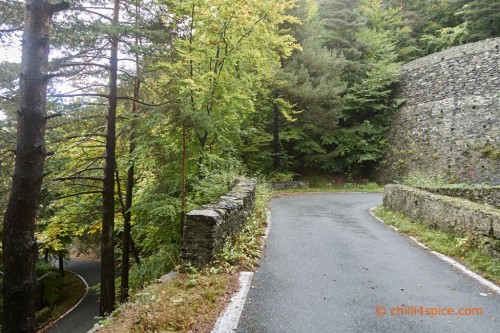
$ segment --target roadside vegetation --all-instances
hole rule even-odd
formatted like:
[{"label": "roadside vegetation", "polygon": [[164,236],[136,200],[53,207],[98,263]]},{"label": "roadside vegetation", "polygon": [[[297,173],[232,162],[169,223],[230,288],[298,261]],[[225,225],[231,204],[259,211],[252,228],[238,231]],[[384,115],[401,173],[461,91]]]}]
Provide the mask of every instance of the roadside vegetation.
[{"label": "roadside vegetation", "polygon": [[79,302],[86,292],[86,286],[80,278],[74,273],[66,271],[64,277],[61,277],[58,271],[51,269],[52,274],[38,284],[37,289],[38,309],[36,313],[37,319],[37,326],[40,328],[45,326],[60,318],[63,315]]},{"label": "roadside vegetation", "polygon": [[423,223],[408,220],[403,214],[386,209],[382,207],[378,207],[373,210],[374,214],[386,223],[386,224],[397,228],[399,232],[406,235],[415,237],[418,241],[424,244],[434,251],[450,256],[484,277],[500,285],[500,259],[493,257],[485,251],[485,243],[480,239],[471,235],[467,236],[458,236],[452,233],[446,233],[432,229]]},{"label": "roadside vegetation", "polygon": [[[357,177],[352,177],[338,176],[316,173],[306,173],[308,174],[295,178],[299,181],[306,182],[308,183],[308,188],[287,189],[283,190],[276,190],[274,194],[293,193],[324,192],[383,192],[383,185],[371,181],[365,178]],[[280,178],[267,180],[271,183],[274,181],[289,181],[295,179],[294,177],[285,178]]]},{"label": "roadside vegetation", "polygon": [[[36,316],[36,325],[39,330],[50,324],[59,318],[79,302],[86,292],[86,285],[77,275],[71,272],[65,271],[62,277],[60,271],[44,261],[40,261],[37,265],[36,272],[38,278],[35,296]],[[0,273],[0,286],[4,282]],[[0,305],[4,302],[0,294]],[[0,306],[0,317],[4,314]]]},{"label": "roadside vegetation", "polygon": [[185,267],[178,267],[176,277],[169,281],[157,284],[153,283],[135,293],[131,298],[129,302],[124,304],[109,317],[100,321],[102,328],[97,331],[101,333],[158,332],[209,332],[232,295],[239,288],[238,275],[239,271],[251,271],[257,267],[263,244],[267,223],[267,203],[273,193],[263,185],[258,185],[257,190],[254,214],[248,221],[244,229],[233,242],[227,242],[222,253],[211,263],[203,268]]}]

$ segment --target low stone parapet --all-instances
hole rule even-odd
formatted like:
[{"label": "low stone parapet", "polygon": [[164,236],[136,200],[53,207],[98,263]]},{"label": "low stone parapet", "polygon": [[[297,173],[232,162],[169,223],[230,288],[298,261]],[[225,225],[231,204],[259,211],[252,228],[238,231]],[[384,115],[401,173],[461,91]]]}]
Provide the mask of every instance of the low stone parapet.
[{"label": "low stone parapet", "polygon": [[[423,190],[401,185],[386,185],[384,191],[384,207],[402,213],[411,220],[422,222],[428,225],[432,228],[447,232],[451,231],[463,236],[472,235],[486,239],[489,243],[494,244],[500,240],[500,210],[474,202],[465,199],[452,197],[432,193]],[[493,251],[500,254],[500,250],[494,245]]]},{"label": "low stone parapet", "polygon": [[192,265],[199,266],[209,262],[212,259],[223,249],[224,244],[228,238],[232,238],[242,230],[246,223],[248,217],[252,215],[254,206],[256,182],[255,180],[242,179],[237,181],[233,189],[225,195],[220,197],[220,200],[216,203],[204,205],[197,210],[193,210],[187,213],[186,220],[183,229],[183,236],[182,247],[180,253],[181,260],[191,263]]},{"label": "low stone parapet", "polygon": [[419,187],[419,189],[433,193],[441,195],[449,196],[454,197],[458,197],[482,204],[488,205],[494,207],[492,208],[500,209],[500,187],[498,186],[492,187],[486,186],[484,187],[464,187],[466,188],[458,187]]},{"label": "low stone parapet", "polygon": [[309,182],[303,181],[282,181],[278,182],[272,182],[270,187],[274,190],[298,189],[305,188],[309,188]]}]

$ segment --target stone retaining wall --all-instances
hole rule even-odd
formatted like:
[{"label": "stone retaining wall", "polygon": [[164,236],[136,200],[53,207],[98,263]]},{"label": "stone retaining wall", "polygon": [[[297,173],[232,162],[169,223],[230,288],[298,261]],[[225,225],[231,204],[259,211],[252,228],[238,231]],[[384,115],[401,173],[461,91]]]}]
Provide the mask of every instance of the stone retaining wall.
[{"label": "stone retaining wall", "polygon": [[183,230],[183,240],[180,255],[182,260],[197,266],[207,263],[212,259],[222,250],[227,239],[233,237],[242,230],[246,223],[247,218],[252,215],[254,207],[256,180],[237,180],[234,188],[228,193],[220,198],[219,202],[205,205],[196,210],[190,211],[187,215]]},{"label": "stone retaining wall", "polygon": [[472,235],[483,238],[493,246],[492,252],[499,254],[498,241],[500,238],[500,211],[496,209],[460,198],[456,198],[435,194],[411,187],[400,185],[386,185],[384,191],[383,207],[402,213],[408,218],[413,221],[423,222],[433,228],[446,232],[452,231],[459,235]]},{"label": "stone retaining wall", "polygon": [[500,79],[500,37],[455,47],[413,61],[401,67],[400,80],[397,97],[406,101],[392,117],[392,125],[387,137],[388,142],[386,155],[377,171],[377,181],[387,183],[407,178],[411,173],[438,174],[454,182],[480,183],[485,182],[500,186],[500,97],[499,93]]}]

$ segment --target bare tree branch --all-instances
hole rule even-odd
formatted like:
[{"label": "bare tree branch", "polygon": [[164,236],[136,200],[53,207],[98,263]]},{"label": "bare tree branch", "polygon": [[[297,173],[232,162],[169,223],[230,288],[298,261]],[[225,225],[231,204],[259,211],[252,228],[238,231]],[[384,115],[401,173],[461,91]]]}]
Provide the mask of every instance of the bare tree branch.
[{"label": "bare tree branch", "polygon": [[70,177],[65,177],[55,178],[54,181],[59,181],[76,180],[90,180],[99,181],[103,181],[103,179],[98,177],[84,176],[68,176]]},{"label": "bare tree branch", "polygon": [[64,116],[64,114],[60,113],[54,113],[56,114],[52,114],[45,117],[45,120],[47,120],[58,117]]},{"label": "bare tree branch", "polygon": [[100,13],[92,10],[90,8],[92,7],[86,7],[78,6],[80,7],[75,7],[72,9],[79,11],[88,13],[100,17],[109,21],[113,21],[113,18]]},{"label": "bare tree branch", "polygon": [[59,64],[58,67],[69,67],[86,66],[90,66],[102,68],[108,70],[109,70],[109,66],[102,64],[90,62],[75,62],[73,63],[69,63]]},{"label": "bare tree branch", "polygon": [[78,171],[70,175],[70,177],[73,177],[81,174],[88,171],[93,171],[97,170],[101,171],[105,168],[101,167],[88,167],[88,168],[81,170]]},{"label": "bare tree branch", "polygon": [[66,2],[62,1],[64,2],[57,3],[52,5],[50,9],[51,13],[54,14],[58,12],[66,10],[70,8],[70,3]]},{"label": "bare tree branch", "polygon": [[100,97],[109,99],[109,95],[105,94],[91,93],[82,93],[80,94],[56,94],[49,96],[52,97],[66,98],[81,97]]},{"label": "bare tree branch", "polygon": [[22,31],[23,29],[23,27],[21,26],[19,27],[18,27],[7,29],[0,29],[0,33],[9,33],[17,31]]},{"label": "bare tree branch", "polygon": [[56,201],[62,199],[72,197],[83,195],[94,194],[102,194],[102,191],[84,191],[86,192],[81,192],[68,195],[58,197],[52,200],[52,201]]},{"label": "bare tree branch", "polygon": [[134,99],[135,98],[128,97],[122,96],[124,97],[117,97],[117,99],[122,100],[129,100],[134,101],[142,105],[147,106],[156,107],[166,105],[168,105],[168,101],[167,103],[153,104],[151,104]]}]

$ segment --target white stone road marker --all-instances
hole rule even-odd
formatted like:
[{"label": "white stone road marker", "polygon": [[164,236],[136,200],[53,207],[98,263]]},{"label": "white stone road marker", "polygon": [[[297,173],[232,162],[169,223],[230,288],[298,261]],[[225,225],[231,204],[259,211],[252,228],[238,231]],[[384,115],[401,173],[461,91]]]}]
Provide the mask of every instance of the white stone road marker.
[{"label": "white stone road marker", "polygon": [[[434,251],[424,244],[420,242],[413,236],[407,237],[421,247],[427,250],[434,255],[443,261],[446,262],[464,274],[474,279],[483,285],[500,295],[500,287],[488,280],[479,275],[453,259],[441,253]],[[373,211],[376,208],[374,207],[369,211],[371,216],[380,222],[389,227],[399,232],[398,228],[388,225],[380,218],[375,215]]]},{"label": "white stone road marker", "polygon": [[233,333],[237,328],[238,324],[250,287],[252,278],[254,273],[252,272],[241,272],[239,277],[240,285],[240,289],[232,298],[224,313],[218,319],[211,333]]}]

